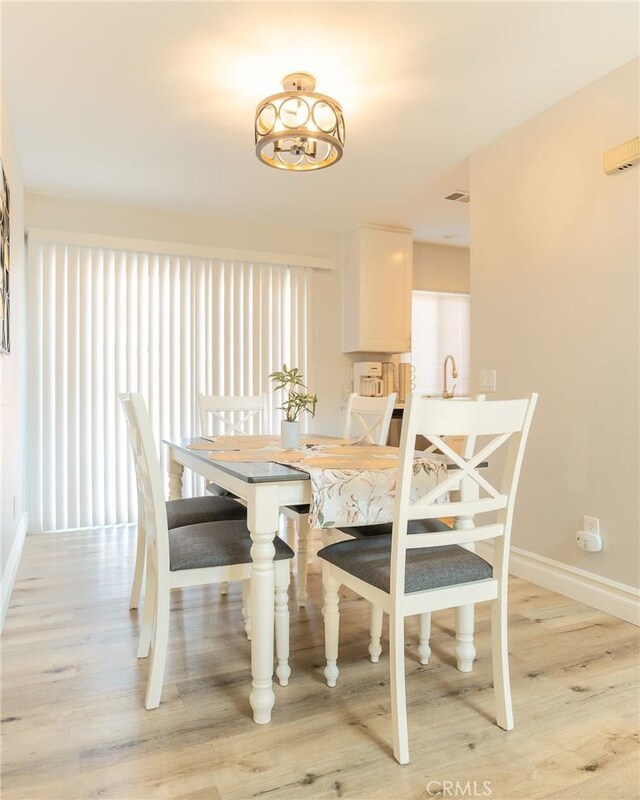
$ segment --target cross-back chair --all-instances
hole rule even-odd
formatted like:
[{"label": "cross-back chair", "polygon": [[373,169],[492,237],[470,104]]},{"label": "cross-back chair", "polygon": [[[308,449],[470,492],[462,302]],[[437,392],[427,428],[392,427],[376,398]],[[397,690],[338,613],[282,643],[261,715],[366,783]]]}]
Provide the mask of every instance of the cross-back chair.
[{"label": "cross-back chair", "polygon": [[[516,493],[528,435],[538,395],[523,400],[453,403],[448,400],[424,399],[413,393],[405,410],[392,534],[339,542],[322,549],[318,554],[323,560],[325,642],[327,665],[324,672],[329,686],[335,686],[338,677],[337,656],[338,650],[339,586],[347,586],[390,615],[391,700],[394,756],[402,764],[409,762],[404,665],[404,617],[486,601],[492,603],[492,655],[497,724],[507,731],[513,727],[507,651],[507,599],[508,555]],[[415,440],[420,433],[457,466],[444,481],[417,502],[409,503]],[[412,521],[448,517],[474,519],[489,513],[493,518],[469,528],[420,533],[408,531]],[[502,449],[508,450],[499,481],[492,482],[478,467]],[[493,566],[464,546],[477,541],[494,541]],[[474,452],[457,453],[446,441],[447,436],[464,436],[467,441],[474,441]],[[441,503],[442,493],[460,489],[460,493]],[[477,491],[467,491],[471,482]]]},{"label": "cross-back chair", "polygon": [[[463,672],[472,672],[475,651],[473,640],[474,614],[473,604],[456,608],[456,653],[458,669]],[[370,525],[361,525],[333,530],[324,539],[325,544],[350,538],[365,538],[378,535],[390,535],[392,531],[392,522]],[[381,642],[383,623],[383,610],[373,605],[371,609],[369,654],[372,662],[377,663],[382,652]],[[431,652],[429,641],[431,629],[431,613],[425,612],[419,616],[419,637],[418,652],[421,664],[427,665]],[[476,439],[475,433],[468,436],[444,437],[444,441],[457,452],[461,451],[465,458],[470,458],[474,451]],[[450,527],[447,523],[437,519],[412,520],[408,528],[410,533],[421,533],[445,531]],[[456,528],[463,529],[474,526],[472,519],[459,517],[456,521]],[[428,443],[423,453],[433,454],[434,458],[438,457],[436,445]],[[467,494],[475,492],[474,487],[464,480],[460,486],[464,486]],[[478,401],[484,401],[486,396],[481,393],[474,398]],[[449,401],[468,401],[470,398],[449,398]],[[459,495],[460,487],[449,492]],[[418,436],[416,440],[424,445],[423,437]],[[467,547],[473,551],[475,545],[471,543]]]},{"label": "cross-back chair", "polygon": [[[232,396],[210,395],[198,393],[198,407],[201,436],[262,434],[264,430],[267,399],[265,394],[252,396]],[[207,492],[214,495],[227,495],[214,484],[208,483],[206,487]],[[228,589],[227,582],[222,582],[219,588],[221,594],[226,594]],[[246,598],[248,594],[248,586],[243,583],[243,592]],[[247,634],[251,635],[248,627]]]},{"label": "cross-back chair", "polygon": [[267,405],[266,395],[250,396],[224,396],[206,395],[201,392],[198,396],[198,402],[201,436],[244,434],[263,434],[265,412]]},{"label": "cross-back chair", "polygon": [[385,397],[366,397],[353,393],[348,396],[343,427],[343,439],[355,439],[357,443],[383,445],[387,443],[389,428],[396,400],[397,394],[393,393]]},{"label": "cross-back chair", "polygon": [[[342,432],[342,438],[353,439],[358,443],[383,445],[387,442],[390,423],[397,395],[393,393],[384,397],[364,397],[352,392],[347,401]],[[307,598],[307,579],[310,531],[309,520],[309,505],[282,507],[282,513],[294,523],[297,536],[296,556],[297,572],[297,593],[299,606],[304,606]]]},{"label": "cross-back chair", "polygon": [[[232,519],[246,519],[246,511],[240,504],[229,498],[221,496],[206,496],[167,501],[166,508],[169,529],[191,524]],[[135,562],[129,608],[134,610],[139,607],[145,568],[145,525],[144,504],[140,481],[137,475],[138,463],[136,456],[141,447],[140,439],[136,426],[128,424],[127,430],[130,449],[134,457],[134,466],[136,473],[138,511]],[[131,394],[121,394],[120,398],[128,423],[130,419]]]},{"label": "cross-back chair", "polygon": [[[175,588],[211,584],[232,580],[249,580],[251,573],[251,538],[244,519],[188,524],[170,530],[162,486],[161,470],[149,418],[143,398],[138,394],[123,394],[121,399],[127,422],[131,429],[130,442],[135,442],[133,453],[140,497],[143,503],[147,570],[145,600],[138,657],[145,657],[152,653],[145,702],[146,709],[156,708],[160,701],[166,661],[169,627],[170,591]],[[277,674],[282,686],[287,684],[290,671],[288,664],[289,636],[289,619],[287,591],[289,582],[289,561],[294,552],[277,536],[274,541],[275,553],[275,603]]]}]

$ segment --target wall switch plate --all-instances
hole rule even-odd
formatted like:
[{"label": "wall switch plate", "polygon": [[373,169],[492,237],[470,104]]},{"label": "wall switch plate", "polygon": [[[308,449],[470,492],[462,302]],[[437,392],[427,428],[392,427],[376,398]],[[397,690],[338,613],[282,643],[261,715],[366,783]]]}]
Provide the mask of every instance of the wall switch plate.
[{"label": "wall switch plate", "polygon": [[486,392],[496,392],[496,369],[484,369],[480,371],[480,390]]}]

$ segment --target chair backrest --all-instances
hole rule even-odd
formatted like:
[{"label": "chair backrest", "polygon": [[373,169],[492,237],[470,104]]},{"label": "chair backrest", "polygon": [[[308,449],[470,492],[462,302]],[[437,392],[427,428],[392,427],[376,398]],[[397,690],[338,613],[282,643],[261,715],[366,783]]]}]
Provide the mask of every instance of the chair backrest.
[{"label": "chair backrest", "polygon": [[209,436],[225,434],[259,434],[263,433],[264,420],[267,403],[266,395],[240,397],[205,395],[200,393],[198,397],[200,424],[200,433],[204,436]]},{"label": "chair backrest", "polygon": [[139,510],[139,514],[144,513],[146,545],[147,550],[155,545],[155,561],[158,571],[169,571],[169,551],[167,518],[162,479],[162,474],[147,408],[142,395],[135,393],[122,393],[120,399],[127,422],[138,487],[138,498],[142,506]]},{"label": "chair backrest", "polygon": [[[445,442],[452,445],[452,448],[463,454],[465,458],[469,458],[473,454],[475,447],[476,436],[472,434],[466,437],[445,437]],[[468,397],[455,397],[447,399],[456,402],[463,402],[472,399]],[[429,453],[435,452],[438,449],[436,445],[431,444],[422,452]],[[475,396],[475,401],[483,401],[487,398],[485,394],[479,394]],[[462,441],[461,445],[457,444]]]},{"label": "chair backrest", "polygon": [[[505,582],[507,577],[508,551],[516,492],[527,439],[537,399],[537,393],[527,399],[496,401],[471,400],[464,402],[423,398],[413,392],[405,408],[400,448],[399,470],[394,512],[392,551],[391,590],[398,600],[404,592],[406,550],[452,544],[465,544],[480,540],[495,539],[494,576]],[[430,441],[456,467],[449,470],[445,480],[417,501],[411,503],[410,495],[413,472],[415,439],[418,434]],[[414,519],[457,517],[472,518],[490,512],[496,512],[496,521],[476,523],[474,528],[440,533],[407,534],[407,521]],[[466,446],[462,455],[455,452],[445,439],[454,436],[465,437]],[[480,464],[491,461],[491,475],[498,474],[494,485]],[[508,450],[502,470],[496,469],[492,461],[503,463],[501,457],[495,454],[502,449]],[[448,491],[460,489],[459,496],[449,499]]]},{"label": "chair backrest", "polygon": [[347,402],[343,432],[343,438],[351,438],[367,444],[386,445],[388,437],[389,428],[397,395],[393,393],[384,397],[367,397],[352,393],[349,397]]},{"label": "chair backrest", "polygon": [[144,499],[141,488],[141,482],[139,474],[139,461],[138,457],[141,446],[140,438],[134,422],[134,415],[132,406],[131,395],[127,393],[119,394],[127,425],[127,433],[130,450],[133,457],[133,461],[136,478],[138,513],[138,526],[144,525]]}]

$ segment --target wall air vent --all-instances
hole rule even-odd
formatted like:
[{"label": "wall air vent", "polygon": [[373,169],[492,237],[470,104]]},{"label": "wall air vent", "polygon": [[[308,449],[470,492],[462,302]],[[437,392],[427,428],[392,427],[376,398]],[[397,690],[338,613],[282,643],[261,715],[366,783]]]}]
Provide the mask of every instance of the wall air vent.
[{"label": "wall air vent", "polygon": [[464,191],[457,190],[444,197],[446,198],[443,199],[455,202],[467,204],[470,202],[470,193]]},{"label": "wall air vent", "polygon": [[640,162],[640,137],[637,137],[604,153],[603,166],[605,174],[612,175],[626,170]]}]

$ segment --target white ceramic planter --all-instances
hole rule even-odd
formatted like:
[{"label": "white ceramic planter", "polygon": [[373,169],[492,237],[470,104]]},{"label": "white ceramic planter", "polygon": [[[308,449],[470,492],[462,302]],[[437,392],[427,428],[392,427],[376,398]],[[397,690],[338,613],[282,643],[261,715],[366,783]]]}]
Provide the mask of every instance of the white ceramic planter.
[{"label": "white ceramic planter", "polygon": [[283,420],[281,422],[281,442],[284,449],[298,449],[300,446],[300,421],[290,422]]}]

